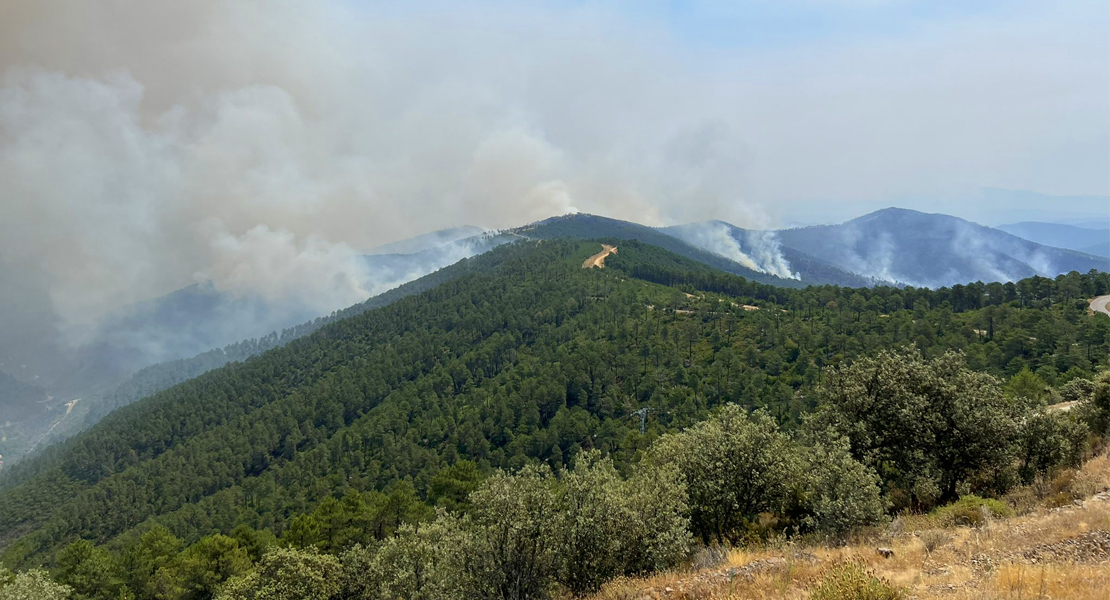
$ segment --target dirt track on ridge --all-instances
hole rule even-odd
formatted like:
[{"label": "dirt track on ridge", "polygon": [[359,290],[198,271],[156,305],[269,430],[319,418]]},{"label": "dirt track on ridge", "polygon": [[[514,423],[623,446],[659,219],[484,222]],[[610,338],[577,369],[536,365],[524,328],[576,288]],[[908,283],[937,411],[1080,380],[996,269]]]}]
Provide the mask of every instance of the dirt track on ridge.
[{"label": "dirt track on ridge", "polygon": [[1110,315],[1110,294],[1105,296],[1102,296],[1092,299],[1089,306],[1092,311],[1099,312]]},{"label": "dirt track on ridge", "polygon": [[617,252],[617,247],[605,244],[602,244],[602,251],[596,254],[591,256],[584,261],[582,268],[586,269],[594,267],[600,268],[604,268],[604,262],[606,257]]}]

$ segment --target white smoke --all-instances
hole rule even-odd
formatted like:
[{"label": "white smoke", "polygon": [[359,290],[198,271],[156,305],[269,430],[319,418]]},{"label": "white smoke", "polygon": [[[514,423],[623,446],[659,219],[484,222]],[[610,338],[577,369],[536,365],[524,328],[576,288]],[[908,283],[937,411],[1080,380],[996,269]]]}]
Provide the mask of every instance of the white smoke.
[{"label": "white smoke", "polygon": [[[0,277],[4,285],[0,341],[41,337],[45,320],[79,342],[115,309],[206,280],[221,291],[323,309],[341,307],[386,283],[357,265],[359,252],[434,229],[469,224],[492,228],[511,227],[576,209],[655,225],[712,218],[737,220],[736,197],[755,205],[794,198],[873,198],[984,184],[1020,187],[1031,170],[1026,162],[1000,161],[1017,144],[1063,156],[1057,144],[1026,143],[1042,134],[1098,136],[1105,102],[1068,103],[1065,122],[1053,103],[1026,88],[1070,90],[1066,98],[1104,98],[1103,59],[1073,60],[1106,54],[1067,45],[1027,24],[1012,30],[928,28],[902,46],[883,40],[806,52],[692,46],[654,20],[629,18],[615,7],[502,4],[387,5],[338,2],[40,0],[4,3],[0,10]],[[769,273],[790,274],[768,237],[722,241],[722,250]],[[1068,182],[1080,179],[1083,164],[1104,162],[1104,145],[1088,144],[1079,160],[1045,170]],[[1036,51],[1037,61],[1010,60],[1013,49]]]},{"label": "white smoke", "polygon": [[[196,274],[199,279],[213,282],[221,289],[237,295],[253,293],[272,303],[293,302],[321,314],[365,300],[375,288],[362,258],[350,247],[341,243],[332,243],[313,235],[300,241],[288,230],[274,231],[260,224],[238,237],[222,231],[212,239],[212,252],[218,258],[210,268]],[[386,285],[396,282],[379,282]]]},{"label": "white smoke", "polygon": [[664,230],[691,244],[729,259],[752,270],[777,276],[782,278],[799,279],[799,274],[793,271],[788,261],[783,255],[780,241],[775,231],[757,230],[743,230],[719,221],[708,221],[667,228]]}]

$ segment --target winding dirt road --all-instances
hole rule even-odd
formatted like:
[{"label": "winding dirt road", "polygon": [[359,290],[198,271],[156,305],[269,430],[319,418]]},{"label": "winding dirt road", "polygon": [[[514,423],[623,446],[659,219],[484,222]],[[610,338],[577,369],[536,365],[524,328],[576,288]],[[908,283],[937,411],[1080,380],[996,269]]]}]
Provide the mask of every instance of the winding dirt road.
[{"label": "winding dirt road", "polygon": [[1089,307],[1092,311],[1106,314],[1110,317],[1110,295],[1103,296],[1097,297],[1091,300]]},{"label": "winding dirt road", "polygon": [[603,268],[606,257],[617,252],[617,247],[605,244],[602,244],[602,251],[586,259],[582,266],[583,269],[593,268],[591,267]]}]

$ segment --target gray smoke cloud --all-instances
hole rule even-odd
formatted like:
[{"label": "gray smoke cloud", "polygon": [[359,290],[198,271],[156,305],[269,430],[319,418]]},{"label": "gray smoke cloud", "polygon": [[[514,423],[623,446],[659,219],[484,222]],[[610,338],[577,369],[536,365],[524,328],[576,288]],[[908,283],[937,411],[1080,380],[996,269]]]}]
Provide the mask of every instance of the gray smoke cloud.
[{"label": "gray smoke cloud", "polygon": [[[992,186],[1012,187],[1104,186],[1097,163],[1105,156],[1102,95],[1103,37],[1089,37],[1102,21],[1026,11],[1015,23],[985,18],[954,29],[927,25],[901,43],[884,38],[791,47],[697,46],[651,18],[631,18],[617,5],[424,4],[419,7],[337,2],[42,0],[4,3],[0,13],[0,272],[4,284],[0,339],[25,340],[58,328],[74,344],[86,340],[112,311],[198,282],[223,292],[316,313],[341,308],[397,281],[369,270],[359,256],[369,248],[431,230],[465,224],[501,229],[578,209],[653,225],[718,218],[744,226],[774,227],[791,200],[893,197]],[[1041,148],[1059,157],[1066,135],[1080,140],[1082,160],[1030,169],[1041,153],[1013,160],[1012,147]],[[742,254],[768,272],[789,273],[789,266],[775,261],[773,240],[753,240],[767,255]],[[1080,91],[1066,98],[1026,92],[1046,89]],[[1068,39],[1096,41],[1059,46],[1059,31],[1077,32]]]},{"label": "gray smoke cloud", "polygon": [[771,274],[781,278],[796,279],[800,278],[782,252],[781,243],[776,232],[764,230],[736,229],[721,221],[707,221],[668,228],[664,230],[691,244],[729,259],[755,271]]}]

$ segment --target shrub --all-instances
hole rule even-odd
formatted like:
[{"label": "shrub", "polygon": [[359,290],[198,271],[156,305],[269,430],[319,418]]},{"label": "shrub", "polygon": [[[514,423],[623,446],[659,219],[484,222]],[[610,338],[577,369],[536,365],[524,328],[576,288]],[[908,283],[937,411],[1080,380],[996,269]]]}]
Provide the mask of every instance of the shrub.
[{"label": "shrub", "polygon": [[689,498],[692,528],[707,545],[712,541],[722,544],[742,539],[745,526],[757,520],[760,513],[781,511],[786,502],[791,484],[798,475],[797,447],[780,431],[774,420],[761,411],[748,415],[740,406],[728,404],[711,418],[681,433],[663,436],[653,448],[653,460],[665,465],[671,465],[683,474]]},{"label": "shrub", "polygon": [[921,532],[920,537],[927,553],[930,554],[937,548],[947,543],[951,538],[948,532],[938,529],[932,529]]},{"label": "shrub", "polygon": [[7,600],[66,600],[72,596],[72,589],[67,586],[55,583],[46,572],[40,569],[36,569],[14,574],[0,566],[0,598]]},{"label": "shrub", "polygon": [[926,506],[957,499],[960,485],[1013,462],[1013,448],[1018,435],[1021,407],[1004,396],[997,380],[991,375],[970,370],[960,352],[948,352],[937,358],[925,359],[913,348],[898,351],[882,352],[872,358],[863,358],[835,374],[822,389],[823,407],[811,421],[818,427],[832,426],[850,438],[852,455],[880,473],[887,489],[898,489],[911,494],[910,503]]},{"label": "shrub", "polygon": [[805,467],[801,474],[803,480],[802,498],[803,522],[814,531],[831,536],[841,536],[856,528],[878,524],[886,518],[887,502],[882,498],[878,477],[873,470],[856,461],[850,454],[847,438],[832,437],[805,451],[803,463]]},{"label": "shrub", "polygon": [[826,574],[811,596],[812,600],[904,600],[907,594],[901,589],[893,586],[883,579],[879,578],[859,564],[850,562],[835,567]]},{"label": "shrub", "polygon": [[467,531],[467,543],[465,569],[469,585],[473,586],[471,597],[494,598],[513,598],[519,600],[550,598],[558,565],[556,553],[557,545],[558,504],[554,478],[546,467],[529,467],[514,475],[498,472],[489,477],[478,490],[470,495],[471,509],[461,523]]},{"label": "shrub", "polygon": [[359,546],[351,549],[343,557],[345,597],[354,600],[447,600],[465,596],[462,554],[468,549],[468,540],[459,520],[441,512],[435,522],[416,525],[403,525],[395,535],[385,540],[376,548],[366,549]]},{"label": "shrub", "polygon": [[995,518],[1013,516],[1013,509],[1003,502],[995,499],[983,498],[973,495],[963,496],[959,501],[937,509],[933,512],[934,517],[938,523],[944,526],[962,526],[980,527],[986,524],[989,518]]},{"label": "shrub", "polygon": [[1091,431],[1098,435],[1105,435],[1110,434],[1110,371],[1103,371],[1090,383],[1071,382],[1063,392],[1065,398],[1075,398],[1079,403],[1074,410],[1080,419],[1086,422]]},{"label": "shrub", "polygon": [[619,487],[621,479],[610,459],[602,459],[597,451],[579,454],[572,470],[564,476],[559,496],[558,554],[559,560],[559,582],[576,595],[595,590],[622,570],[621,538],[619,529],[625,520],[634,516],[625,513]]},{"label": "shrub", "polygon": [[340,564],[337,558],[311,550],[301,550],[290,548],[273,548],[263,555],[256,571],[245,576],[234,578],[224,585],[216,600],[326,600],[340,592]]},{"label": "shrub", "polygon": [[1079,422],[1066,413],[1054,412],[1039,409],[1029,413],[1023,423],[1018,445],[1021,464],[1019,474],[1023,483],[1028,484],[1032,482],[1038,473],[1042,473],[1060,465],[1073,466],[1080,463],[1086,450],[1089,428],[1085,423]]},{"label": "shrub", "polygon": [[661,466],[640,463],[633,475],[621,485],[619,497],[623,500],[624,517],[619,533],[624,574],[640,574],[662,570],[673,567],[686,557],[691,547],[690,523],[687,516],[688,504],[685,483],[681,473],[672,466]]}]

